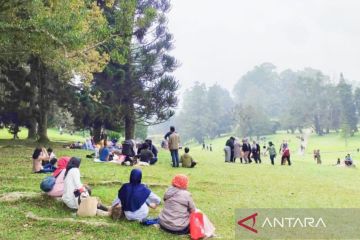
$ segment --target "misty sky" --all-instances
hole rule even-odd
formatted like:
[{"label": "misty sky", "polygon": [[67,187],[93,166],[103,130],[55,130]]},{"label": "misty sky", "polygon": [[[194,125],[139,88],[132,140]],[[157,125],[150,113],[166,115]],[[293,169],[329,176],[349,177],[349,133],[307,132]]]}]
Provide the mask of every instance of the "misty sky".
[{"label": "misty sky", "polygon": [[175,48],[172,52],[181,63],[181,67],[177,69],[175,74],[182,86],[181,92],[186,88],[191,87],[194,81],[206,82],[208,86],[216,82],[230,90],[240,77],[255,66],[264,62],[270,62],[274,64],[281,70],[288,68],[298,70],[308,66],[319,69],[333,78],[337,77],[342,71],[347,79],[360,81],[360,0],[217,0],[172,0],[172,9],[169,15],[169,27],[175,38]]}]

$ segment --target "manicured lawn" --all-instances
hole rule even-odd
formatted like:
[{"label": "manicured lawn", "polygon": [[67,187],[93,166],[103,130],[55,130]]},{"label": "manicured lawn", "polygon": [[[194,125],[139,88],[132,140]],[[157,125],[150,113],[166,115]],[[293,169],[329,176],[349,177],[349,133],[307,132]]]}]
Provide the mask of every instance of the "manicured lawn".
[{"label": "manicured lawn", "polygon": [[[143,182],[153,185],[152,190],[160,196],[163,195],[173,176],[177,173],[186,173],[190,178],[190,190],[198,208],[204,211],[217,228],[217,234],[224,239],[233,239],[235,222],[234,213],[236,208],[356,208],[360,208],[359,170],[332,166],[338,157],[343,157],[347,152],[351,152],[354,159],[359,159],[360,155],[354,150],[360,147],[360,140],[359,136],[350,139],[347,148],[343,139],[335,134],[324,137],[311,136],[308,143],[307,154],[301,157],[297,153],[299,141],[294,135],[279,134],[274,136],[268,136],[267,141],[272,140],[278,149],[282,139],[289,139],[292,152],[293,166],[279,166],[279,157],[276,166],[271,166],[267,157],[263,157],[263,165],[247,165],[224,163],[223,148],[226,137],[212,141],[214,152],[203,151],[200,146],[191,146],[190,152],[199,163],[194,169],[171,169],[170,164],[170,159],[167,151],[160,151],[159,161],[157,165],[143,168]],[[176,239],[180,237],[173,236],[152,227],[142,227],[138,223],[123,221],[115,223],[107,218],[95,217],[88,221],[104,221],[116,225],[99,228],[82,224],[67,223],[61,222],[33,221],[26,218],[25,214],[30,211],[38,216],[59,218],[74,217],[74,214],[61,203],[44,196],[12,203],[0,203],[0,239]],[[40,192],[39,184],[44,175],[36,175],[31,173],[32,162],[30,157],[36,144],[23,140],[0,140],[0,194],[14,191],[29,192]],[[115,197],[120,186],[118,183],[112,184],[103,184],[103,180],[127,182],[131,168],[108,163],[95,163],[85,157],[89,152],[81,150],[72,150],[62,148],[63,141],[69,141],[84,140],[79,136],[58,135],[57,130],[50,130],[49,135],[54,142],[51,144],[57,156],[67,155],[72,156],[78,156],[82,158],[81,170],[83,183],[87,183],[93,187],[93,195],[100,197],[103,203],[109,205]],[[319,149],[323,152],[322,157],[323,165],[315,165],[311,154],[313,149]],[[10,136],[1,131],[0,138],[10,138]],[[151,211],[151,216],[156,216],[160,210]]]}]

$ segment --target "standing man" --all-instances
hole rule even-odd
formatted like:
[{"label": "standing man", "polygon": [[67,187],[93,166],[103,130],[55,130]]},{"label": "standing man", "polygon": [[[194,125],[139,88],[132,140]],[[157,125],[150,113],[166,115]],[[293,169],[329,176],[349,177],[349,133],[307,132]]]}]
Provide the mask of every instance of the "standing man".
[{"label": "standing man", "polygon": [[175,132],[175,127],[171,126],[170,128],[170,132],[169,132],[163,137],[166,139],[168,139],[168,147],[170,151],[172,160],[172,166],[175,167],[179,167],[179,158],[178,149],[179,151],[180,138],[178,134],[178,133]]},{"label": "standing man", "polygon": [[231,137],[227,140],[226,145],[226,146],[230,147],[230,162],[235,162],[234,155],[234,150],[235,144],[234,146],[235,140],[235,138],[233,137]]}]

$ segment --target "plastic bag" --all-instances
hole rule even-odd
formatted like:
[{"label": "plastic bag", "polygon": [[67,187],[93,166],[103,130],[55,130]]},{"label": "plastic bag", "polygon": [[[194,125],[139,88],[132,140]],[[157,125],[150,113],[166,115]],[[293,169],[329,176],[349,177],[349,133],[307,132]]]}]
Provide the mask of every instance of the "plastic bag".
[{"label": "plastic bag", "polygon": [[192,240],[197,240],[202,238],[205,237],[205,232],[204,225],[203,214],[200,212],[192,212],[190,216],[190,236]]}]

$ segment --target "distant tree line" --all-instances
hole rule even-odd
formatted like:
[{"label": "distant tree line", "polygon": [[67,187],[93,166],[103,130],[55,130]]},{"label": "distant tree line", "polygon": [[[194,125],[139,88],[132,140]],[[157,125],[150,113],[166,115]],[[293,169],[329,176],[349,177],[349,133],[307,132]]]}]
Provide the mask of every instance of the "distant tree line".
[{"label": "distant tree line", "polygon": [[358,131],[357,127],[360,111],[360,88],[354,89],[341,73],[338,79],[332,80],[319,70],[309,68],[299,71],[288,70],[278,73],[275,66],[270,63],[264,63],[254,68],[239,79],[233,89],[233,98],[227,90],[215,85],[207,88],[204,84],[197,83],[184,93],[182,109],[172,121],[180,130],[186,139],[195,139],[200,142],[207,138],[213,138],[222,134],[233,132],[240,136],[259,136],[274,133],[278,130],[286,130],[291,133],[301,132],[306,128],[311,128],[320,136],[328,133],[332,130],[351,136]]}]

